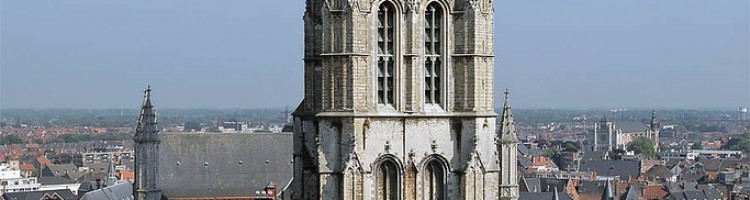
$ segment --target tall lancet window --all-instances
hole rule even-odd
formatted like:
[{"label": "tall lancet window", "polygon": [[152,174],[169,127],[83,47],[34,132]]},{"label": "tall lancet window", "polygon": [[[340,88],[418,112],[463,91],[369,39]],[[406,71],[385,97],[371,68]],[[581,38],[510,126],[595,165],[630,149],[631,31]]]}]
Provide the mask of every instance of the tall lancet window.
[{"label": "tall lancet window", "polygon": [[394,6],[390,1],[385,1],[380,6],[378,12],[377,26],[378,36],[377,41],[378,45],[377,66],[378,102],[382,104],[394,104],[394,91],[395,83],[394,79],[395,71],[395,48],[396,30],[395,25],[396,11]]},{"label": "tall lancet window", "polygon": [[436,2],[432,2],[426,7],[425,14],[424,28],[425,28],[424,36],[425,46],[425,68],[424,72],[425,82],[425,102],[429,104],[441,104],[441,79],[443,68],[443,60],[444,62],[442,36],[443,20],[442,7]]},{"label": "tall lancet window", "polygon": [[378,176],[377,185],[377,192],[378,194],[377,199],[382,200],[397,200],[399,197],[399,190],[398,177],[399,175],[397,166],[394,162],[390,160],[386,160],[380,164],[377,175]]},{"label": "tall lancet window", "polygon": [[425,195],[431,200],[444,200],[445,198],[444,193],[445,195],[445,172],[443,167],[439,161],[433,160],[427,164],[424,174],[424,179]]}]

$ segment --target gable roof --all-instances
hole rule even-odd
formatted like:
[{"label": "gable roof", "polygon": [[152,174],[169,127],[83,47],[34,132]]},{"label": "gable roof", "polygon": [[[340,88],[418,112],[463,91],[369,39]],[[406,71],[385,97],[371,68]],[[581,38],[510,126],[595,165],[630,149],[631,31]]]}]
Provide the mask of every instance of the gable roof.
[{"label": "gable roof", "polygon": [[580,194],[584,194],[593,195],[599,196],[604,190],[604,181],[598,181],[582,180],[577,192]]},{"label": "gable roof", "polygon": [[87,192],[82,196],[80,200],[117,200],[130,199],[134,199],[133,194],[133,187],[131,183],[126,181],[121,181],[112,186],[107,187],[93,191]]},{"label": "gable roof", "polygon": [[663,165],[659,165],[652,167],[643,175],[646,177],[650,179],[658,179],[656,178],[663,179],[667,179],[673,176],[675,176],[674,175],[670,169]]},{"label": "gable roof", "polygon": [[43,167],[42,176],[65,176],[66,173],[70,174],[78,171],[78,169],[75,165],[71,164],[48,164]]},{"label": "gable roof", "polygon": [[651,185],[649,186],[645,186],[644,194],[643,195],[645,199],[664,199],[669,195],[669,191],[667,191],[665,187],[661,185]]},{"label": "gable roof", "polygon": [[720,171],[721,161],[720,159],[701,159],[697,162],[699,162],[704,165],[703,166],[704,170],[709,171]]},{"label": "gable roof", "polygon": [[55,194],[64,200],[76,200],[77,198],[70,190],[66,189],[59,189],[61,190],[39,191],[16,192],[10,193],[6,193],[1,196],[5,199],[20,200],[39,200],[46,196],[54,197]]},{"label": "gable roof", "polygon": [[20,165],[19,166],[19,170],[24,171],[33,171],[37,169],[31,164],[22,164]]},{"label": "gable roof", "polygon": [[162,142],[159,148],[159,181],[163,196],[170,198],[238,197],[253,196],[255,190],[262,189],[271,181],[280,185],[286,185],[292,179],[292,134],[234,134],[212,133],[166,133],[159,136]]},{"label": "gable roof", "polygon": [[621,200],[638,200],[640,199],[640,195],[638,194],[638,190],[636,186],[637,185],[630,185],[627,190],[626,194],[621,197]]}]

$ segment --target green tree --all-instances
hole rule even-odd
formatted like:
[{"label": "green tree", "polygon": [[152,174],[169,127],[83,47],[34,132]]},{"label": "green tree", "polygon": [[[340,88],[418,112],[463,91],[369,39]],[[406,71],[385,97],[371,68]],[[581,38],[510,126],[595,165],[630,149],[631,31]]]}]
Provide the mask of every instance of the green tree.
[{"label": "green tree", "polygon": [[703,149],[702,142],[698,141],[699,142],[695,142],[692,146],[691,149],[699,150]]},{"label": "green tree", "polygon": [[19,136],[15,135],[8,135],[1,138],[0,139],[0,144],[4,144],[2,145],[9,144],[22,144],[25,142]]},{"label": "green tree", "polygon": [[725,142],[724,148],[732,150],[736,150],[741,151],[748,153],[750,153],[750,132],[744,132],[742,136],[730,139],[726,144]]},{"label": "green tree", "polygon": [[742,139],[741,139],[735,144],[729,147],[730,150],[733,150],[742,151],[746,153],[750,153],[750,139],[744,138]]},{"label": "green tree", "polygon": [[550,158],[554,157],[558,152],[559,151],[555,148],[547,148],[543,154],[543,156]]},{"label": "green tree", "polygon": [[646,138],[639,138],[627,144],[627,150],[632,151],[633,151],[637,154],[646,157],[655,157],[657,156],[654,148],[655,146],[654,142]]}]

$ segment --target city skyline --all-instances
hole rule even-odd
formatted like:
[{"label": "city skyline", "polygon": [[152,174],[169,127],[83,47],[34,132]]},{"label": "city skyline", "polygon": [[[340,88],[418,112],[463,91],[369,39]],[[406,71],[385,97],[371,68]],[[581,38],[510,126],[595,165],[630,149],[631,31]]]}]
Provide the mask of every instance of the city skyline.
[{"label": "city skyline", "polygon": [[[0,40],[0,108],[137,108],[142,88],[151,83],[160,108],[262,108],[295,107],[302,99],[302,13],[305,3],[239,1],[209,2],[190,1],[135,4],[113,1],[73,1],[57,2],[35,1],[3,1]],[[495,98],[500,100],[502,88],[510,88],[515,108],[622,108],[661,109],[670,108],[729,109],[750,104],[750,71],[748,29],[750,4],[746,1],[644,1],[613,2],[579,1],[575,3],[547,0],[534,2],[514,1],[496,1],[495,47],[496,65]],[[276,16],[275,20],[257,20],[270,15]],[[495,108],[503,102],[496,101]]]}]

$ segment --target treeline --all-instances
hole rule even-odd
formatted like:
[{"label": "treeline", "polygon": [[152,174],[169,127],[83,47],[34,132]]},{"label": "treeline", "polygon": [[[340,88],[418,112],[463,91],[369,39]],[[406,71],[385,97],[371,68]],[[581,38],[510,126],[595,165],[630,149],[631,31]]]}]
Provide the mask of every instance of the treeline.
[{"label": "treeline", "polygon": [[23,139],[16,135],[8,135],[0,137],[0,145],[17,144],[21,144],[25,143]]},{"label": "treeline", "polygon": [[731,150],[733,150],[742,151],[746,153],[750,153],[750,132],[745,132],[742,136],[734,138],[733,138],[727,142],[724,146],[724,148]]}]

